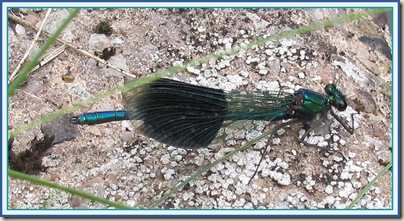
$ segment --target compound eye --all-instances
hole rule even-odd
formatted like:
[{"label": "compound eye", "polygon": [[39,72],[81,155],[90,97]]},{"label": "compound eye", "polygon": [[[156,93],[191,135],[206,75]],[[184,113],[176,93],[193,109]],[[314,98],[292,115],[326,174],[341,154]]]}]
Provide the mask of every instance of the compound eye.
[{"label": "compound eye", "polygon": [[335,104],[334,107],[336,107],[338,111],[345,111],[347,107],[347,105],[346,101],[342,100],[341,101]]},{"label": "compound eye", "polygon": [[327,84],[325,87],[325,91],[327,95],[334,95],[335,93],[336,88],[335,85],[331,84]]}]

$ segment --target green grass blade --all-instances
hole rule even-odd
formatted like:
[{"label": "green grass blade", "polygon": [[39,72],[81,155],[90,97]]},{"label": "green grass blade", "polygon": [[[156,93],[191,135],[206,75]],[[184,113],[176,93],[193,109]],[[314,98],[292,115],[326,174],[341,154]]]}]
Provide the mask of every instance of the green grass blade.
[{"label": "green grass blade", "polygon": [[370,189],[386,172],[390,170],[392,166],[392,162],[389,163],[389,164],[384,167],[374,179],[363,188],[358,194],[354,200],[349,204],[347,208],[352,209],[355,204],[359,202],[362,197],[363,197],[365,193],[367,193]]}]

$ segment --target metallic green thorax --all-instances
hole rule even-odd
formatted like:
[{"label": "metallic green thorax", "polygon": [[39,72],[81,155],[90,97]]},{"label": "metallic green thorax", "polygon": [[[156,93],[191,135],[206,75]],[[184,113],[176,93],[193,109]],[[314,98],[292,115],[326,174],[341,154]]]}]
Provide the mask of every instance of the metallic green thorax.
[{"label": "metallic green thorax", "polygon": [[310,90],[304,89],[300,89],[294,93],[295,99],[294,104],[289,107],[288,112],[288,118],[293,118],[310,119],[314,117],[318,114],[322,112],[330,110],[332,106],[340,111],[344,111],[346,109],[347,105],[343,95],[336,89],[335,85],[329,84],[325,87],[326,95],[320,94],[316,92]]}]

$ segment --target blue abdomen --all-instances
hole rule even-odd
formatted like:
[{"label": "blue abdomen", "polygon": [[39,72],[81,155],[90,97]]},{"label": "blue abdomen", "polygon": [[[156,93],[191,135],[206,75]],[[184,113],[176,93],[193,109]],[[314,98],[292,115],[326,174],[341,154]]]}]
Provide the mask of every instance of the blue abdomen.
[{"label": "blue abdomen", "polygon": [[128,120],[128,115],[127,111],[103,111],[105,112],[100,112],[86,113],[73,117],[72,117],[70,121],[75,124],[76,124],[85,125],[83,124],[91,125],[104,123],[113,121],[117,121]]}]

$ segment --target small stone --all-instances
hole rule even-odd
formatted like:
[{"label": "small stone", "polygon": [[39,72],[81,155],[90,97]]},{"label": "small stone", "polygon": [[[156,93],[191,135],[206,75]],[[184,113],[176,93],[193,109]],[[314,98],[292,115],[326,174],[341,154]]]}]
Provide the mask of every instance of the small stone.
[{"label": "small stone", "polygon": [[335,200],[335,198],[333,197],[327,197],[326,196],[325,201],[327,204],[332,204],[330,205],[334,204]]},{"label": "small stone", "polygon": [[269,56],[272,56],[273,54],[273,50],[267,49],[266,51],[265,49],[265,54]]},{"label": "small stone", "polygon": [[330,185],[329,185],[325,188],[325,192],[328,194],[329,194],[333,193],[333,187]]},{"label": "small stone", "polygon": [[268,72],[269,71],[265,69],[261,69],[260,71],[259,69],[259,74],[262,75],[266,75]]},{"label": "small stone", "polygon": [[173,178],[173,176],[171,175],[175,174],[175,171],[172,169],[167,169],[164,173],[164,174],[163,176],[165,180],[169,180]]},{"label": "small stone", "polygon": [[353,187],[357,189],[362,187],[362,184],[360,182],[356,181],[354,182],[353,183]]},{"label": "small stone", "polygon": [[334,142],[338,142],[340,139],[340,137],[335,135],[334,137],[333,135],[333,140]]},{"label": "small stone", "polygon": [[287,164],[289,163],[284,162],[280,162],[276,164],[278,165],[277,166],[284,169],[287,169],[289,165]]},{"label": "small stone", "polygon": [[376,187],[375,187],[374,191],[376,194],[380,194],[382,192],[380,188]]},{"label": "small stone", "polygon": [[351,157],[351,159],[356,157],[356,153],[352,152],[349,152],[348,155],[350,159]]},{"label": "small stone", "polygon": [[341,179],[345,180],[346,179],[350,179],[352,176],[353,175],[347,172],[342,172],[340,176]]},{"label": "small stone", "polygon": [[346,141],[342,139],[341,140],[340,138],[339,143],[344,146],[346,143]]},{"label": "small stone", "polygon": [[187,66],[187,71],[191,73],[194,73],[195,70],[194,67],[190,66],[188,68]]},{"label": "small stone", "polygon": [[348,187],[348,186],[339,191],[339,196],[342,198],[348,198],[351,193],[353,192],[353,188],[352,187]]},{"label": "small stone", "polygon": [[391,151],[385,150],[381,150],[383,151],[378,151],[376,154],[377,160],[378,158],[379,163],[384,164],[388,164],[392,159],[392,155]]},{"label": "small stone", "polygon": [[241,70],[239,74],[244,78],[246,78],[250,75],[249,74],[247,71],[243,70],[242,71]]},{"label": "small stone", "polygon": [[[121,54],[119,54],[110,58],[108,61],[110,64],[128,73],[129,71],[129,67],[128,67],[126,58]],[[107,76],[122,76],[122,73],[111,68],[105,67],[103,68],[102,69],[102,73],[106,75]]]},{"label": "small stone", "polygon": [[342,157],[336,156],[334,157],[334,161],[338,162],[342,162],[344,159]]},{"label": "small stone", "polygon": [[168,164],[171,160],[170,159],[170,155],[168,154],[166,154],[162,156],[160,160],[161,160],[161,163],[165,165],[166,164]]},{"label": "small stone", "polygon": [[128,200],[127,203],[127,205],[131,207],[135,207],[136,202],[133,200]]},{"label": "small stone", "polygon": [[281,142],[280,138],[274,138],[272,142],[274,144],[279,144]]},{"label": "small stone", "polygon": [[206,28],[205,28],[201,26],[200,25],[197,29],[197,31],[201,33],[206,31]]},{"label": "small stone", "polygon": [[129,142],[134,140],[135,136],[135,134],[133,132],[129,131],[125,131],[121,133],[121,140],[124,142]]},{"label": "small stone", "polygon": [[287,72],[286,71],[286,68],[285,67],[281,67],[280,71],[283,73]]},{"label": "small stone", "polygon": [[24,27],[18,24],[17,24],[15,28],[16,33],[19,35],[25,35],[26,31]]},{"label": "small stone", "polygon": [[[78,129],[77,125],[72,124],[71,125],[70,120],[73,115],[72,114],[68,114],[60,117],[48,123],[42,125],[41,128],[42,133],[47,135],[50,136],[55,135],[55,140],[54,138],[53,144],[56,144],[61,143],[65,141],[69,141],[82,136]],[[102,134],[99,130],[95,132],[99,136]],[[93,128],[95,127],[91,127],[89,128]]]},{"label": "small stone", "polygon": [[284,134],[285,132],[285,131],[282,127],[282,129],[277,130],[277,134],[280,136]]},{"label": "small stone", "polygon": [[179,67],[183,66],[183,62],[181,61],[175,61],[171,64],[174,66],[179,66]]},{"label": "small stone", "polygon": [[291,183],[291,179],[289,174],[285,173],[283,174],[279,172],[277,172],[271,171],[270,175],[273,179],[277,181],[278,184],[287,186],[288,185]]}]

